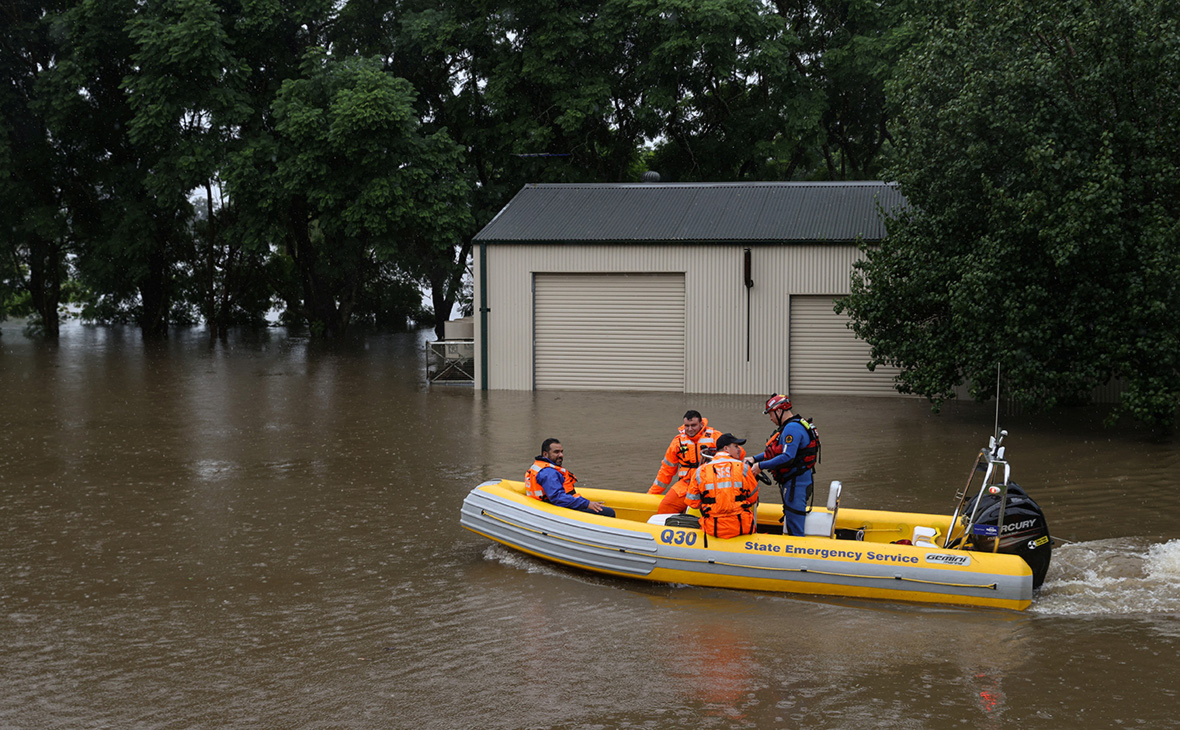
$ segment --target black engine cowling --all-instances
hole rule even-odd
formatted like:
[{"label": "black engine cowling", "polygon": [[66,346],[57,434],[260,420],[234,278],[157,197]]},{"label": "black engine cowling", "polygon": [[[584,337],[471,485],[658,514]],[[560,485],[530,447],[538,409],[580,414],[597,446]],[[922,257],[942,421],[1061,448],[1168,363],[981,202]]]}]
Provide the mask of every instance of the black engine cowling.
[{"label": "black engine cowling", "polygon": [[[1004,524],[999,533],[999,552],[1019,555],[1032,568],[1034,589],[1043,583],[1050,563],[1052,543],[1044,514],[1039,505],[1026,494],[1015,482],[1009,484],[1007,500],[1004,510]],[[983,494],[968,501],[963,507],[962,514],[965,519],[975,513],[975,524],[973,534],[967,537],[968,547],[977,551],[992,552],[996,538],[996,526],[1000,510],[1000,500],[998,491],[994,494],[985,489]],[[975,509],[977,499],[981,499],[978,514]]]}]

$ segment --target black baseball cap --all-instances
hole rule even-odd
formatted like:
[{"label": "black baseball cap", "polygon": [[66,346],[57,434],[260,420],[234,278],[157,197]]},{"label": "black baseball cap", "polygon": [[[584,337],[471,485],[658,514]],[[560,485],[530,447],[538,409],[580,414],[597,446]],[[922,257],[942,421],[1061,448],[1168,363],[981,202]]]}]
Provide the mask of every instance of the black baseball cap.
[{"label": "black baseball cap", "polygon": [[718,450],[732,444],[742,445],[746,443],[746,439],[740,439],[730,433],[726,433],[719,437],[716,443]]}]

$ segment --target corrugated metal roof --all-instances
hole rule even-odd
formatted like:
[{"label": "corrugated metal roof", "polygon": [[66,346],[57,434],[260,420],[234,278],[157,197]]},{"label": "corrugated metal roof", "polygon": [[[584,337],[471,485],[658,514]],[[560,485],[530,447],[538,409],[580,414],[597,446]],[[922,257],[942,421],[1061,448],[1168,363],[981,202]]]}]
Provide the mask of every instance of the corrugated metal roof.
[{"label": "corrugated metal roof", "polygon": [[797,242],[879,240],[886,234],[877,204],[889,213],[909,207],[895,185],[881,182],[753,182],[743,183],[532,184],[525,186],[473,240],[483,243],[560,242]]}]

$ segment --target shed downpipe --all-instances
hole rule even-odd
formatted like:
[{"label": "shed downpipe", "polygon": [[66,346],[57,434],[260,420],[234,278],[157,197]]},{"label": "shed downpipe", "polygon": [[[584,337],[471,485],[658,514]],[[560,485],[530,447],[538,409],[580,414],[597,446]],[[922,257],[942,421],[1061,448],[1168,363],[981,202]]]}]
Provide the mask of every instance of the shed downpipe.
[{"label": "shed downpipe", "polygon": [[486,271],[487,267],[486,252],[486,242],[481,241],[479,246],[480,266],[480,303],[479,307],[480,317],[481,390],[488,391],[488,372],[489,368],[488,355],[488,314],[489,310],[487,306],[487,280]]},{"label": "shed downpipe", "polygon": [[752,254],[750,248],[744,248],[744,283],[747,290],[747,362],[750,362],[751,334],[751,290],[754,283],[752,279]]}]

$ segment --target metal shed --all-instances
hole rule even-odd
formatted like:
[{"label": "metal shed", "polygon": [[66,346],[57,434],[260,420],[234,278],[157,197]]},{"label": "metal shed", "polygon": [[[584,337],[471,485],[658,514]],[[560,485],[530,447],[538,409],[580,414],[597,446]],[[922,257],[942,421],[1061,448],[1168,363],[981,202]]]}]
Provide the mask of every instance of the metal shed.
[{"label": "metal shed", "polygon": [[877,182],[830,183],[712,183],[546,184],[525,186],[475,238],[476,382],[484,389],[573,389],[662,390],[702,393],[757,394],[788,389],[793,393],[893,394],[893,372],[867,371],[868,345],[853,338],[844,318],[832,310],[835,299],[848,293],[851,266],[860,256],[858,243],[879,241],[885,234],[883,218],[905,208],[906,202],[894,185]]}]

